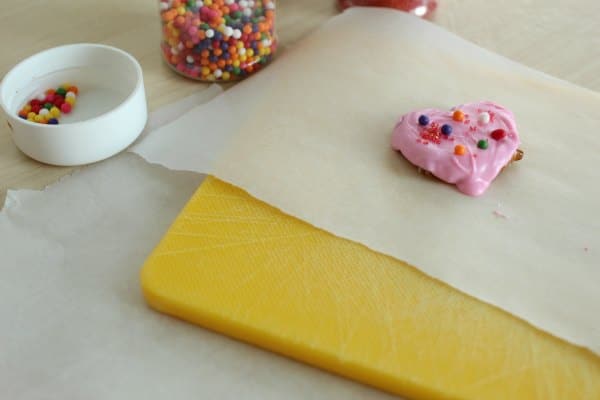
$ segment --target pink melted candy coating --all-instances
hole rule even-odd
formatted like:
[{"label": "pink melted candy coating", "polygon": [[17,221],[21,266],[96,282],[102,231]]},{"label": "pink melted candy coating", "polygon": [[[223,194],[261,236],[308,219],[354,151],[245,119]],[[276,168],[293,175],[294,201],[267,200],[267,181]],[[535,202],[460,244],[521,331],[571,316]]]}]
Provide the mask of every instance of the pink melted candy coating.
[{"label": "pink melted candy coating", "polygon": [[[394,129],[392,140],[392,148],[402,153],[405,158],[418,167],[428,171],[438,178],[451,184],[455,184],[460,191],[471,196],[478,196],[483,194],[502,169],[511,161],[520,144],[513,113],[503,107],[492,102],[480,102],[458,106],[449,111],[430,109],[415,111],[403,116]],[[507,133],[503,139],[496,140],[491,137],[491,132],[501,128]],[[443,124],[449,124],[453,129],[452,134],[447,137],[440,132]],[[453,119],[453,113],[456,109],[464,112],[465,120],[460,122]],[[463,145],[466,149],[466,155],[456,155],[454,150],[456,145]],[[479,121],[477,116],[486,111],[491,117],[488,123]],[[421,115],[426,115],[430,121],[427,126],[420,126],[418,120]],[[488,143],[488,149],[479,149],[477,143],[486,138]]]}]

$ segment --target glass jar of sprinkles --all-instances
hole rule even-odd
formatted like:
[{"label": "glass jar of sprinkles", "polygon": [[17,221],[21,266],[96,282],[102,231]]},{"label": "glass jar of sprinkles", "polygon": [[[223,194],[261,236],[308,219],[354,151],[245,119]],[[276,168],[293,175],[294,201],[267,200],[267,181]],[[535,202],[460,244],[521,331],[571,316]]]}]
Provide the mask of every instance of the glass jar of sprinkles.
[{"label": "glass jar of sprinkles", "polygon": [[277,40],[275,34],[275,0],[159,0],[163,36],[161,45],[164,60],[177,72],[187,77],[208,82],[222,82],[239,80],[259,70],[271,60],[277,48]]}]

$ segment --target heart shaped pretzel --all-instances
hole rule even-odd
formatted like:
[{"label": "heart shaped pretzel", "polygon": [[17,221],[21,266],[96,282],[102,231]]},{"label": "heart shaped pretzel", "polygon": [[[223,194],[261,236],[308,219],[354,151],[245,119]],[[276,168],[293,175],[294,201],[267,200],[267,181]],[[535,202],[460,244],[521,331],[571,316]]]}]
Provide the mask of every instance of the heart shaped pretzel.
[{"label": "heart shaped pretzel", "polygon": [[460,191],[471,196],[478,196],[483,194],[502,169],[514,161],[523,159],[523,152],[518,149],[520,141],[513,113],[507,109],[492,102],[479,102],[459,106],[448,111],[433,109],[418,110],[404,115],[395,127],[392,138],[392,148],[400,152],[406,159],[419,168],[448,183],[455,184]]}]

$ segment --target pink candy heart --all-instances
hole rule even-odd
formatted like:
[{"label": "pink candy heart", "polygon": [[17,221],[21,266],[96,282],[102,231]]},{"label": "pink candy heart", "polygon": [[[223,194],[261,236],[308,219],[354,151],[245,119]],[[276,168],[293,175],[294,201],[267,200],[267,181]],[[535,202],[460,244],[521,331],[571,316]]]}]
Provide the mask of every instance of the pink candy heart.
[{"label": "pink candy heart", "polygon": [[511,162],[522,159],[522,152],[518,149],[520,142],[513,113],[503,107],[491,102],[480,102],[458,106],[449,111],[430,109],[415,111],[403,116],[394,129],[392,140],[392,148],[401,152],[408,161],[444,181],[456,185],[461,192],[471,196],[482,195],[502,169]]}]

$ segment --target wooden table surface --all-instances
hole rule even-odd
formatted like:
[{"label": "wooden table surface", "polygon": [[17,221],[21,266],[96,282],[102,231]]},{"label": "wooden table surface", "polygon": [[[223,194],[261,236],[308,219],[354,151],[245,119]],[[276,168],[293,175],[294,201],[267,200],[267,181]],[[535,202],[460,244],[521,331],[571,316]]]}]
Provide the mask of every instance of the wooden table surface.
[{"label": "wooden table surface", "polygon": [[[559,0],[510,0],[499,2],[475,0],[439,0],[440,6],[433,18],[433,22],[481,46],[536,69],[596,91],[600,91],[600,2],[596,0],[565,1]],[[162,63],[159,48],[160,32],[156,0],[76,0],[24,0],[19,2],[12,2],[0,8],[0,35],[4,43],[0,58],[0,75],[4,76],[14,64],[32,54],[44,49],[67,43],[96,42],[117,46],[133,54],[141,62],[144,72],[150,110],[204,89],[207,85],[190,81],[175,75]],[[31,188],[40,189],[69,173],[73,169],[43,165],[27,158],[13,144],[6,124],[0,124],[0,204],[2,204],[7,189]],[[333,0],[278,0],[278,30],[283,46],[288,47],[338,12]]]}]

